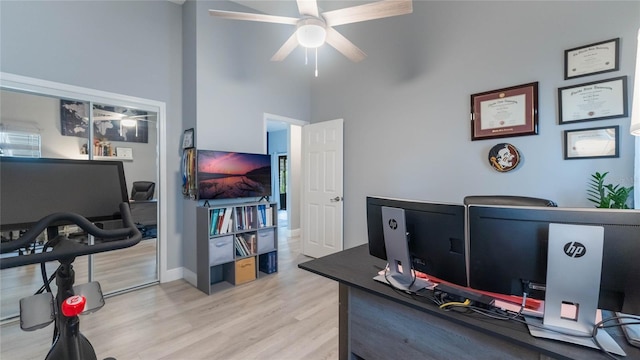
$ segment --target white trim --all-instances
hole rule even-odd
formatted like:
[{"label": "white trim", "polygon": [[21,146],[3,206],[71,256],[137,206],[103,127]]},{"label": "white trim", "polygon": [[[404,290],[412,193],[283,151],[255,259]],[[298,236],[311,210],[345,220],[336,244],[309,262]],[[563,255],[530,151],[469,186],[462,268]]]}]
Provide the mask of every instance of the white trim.
[{"label": "white trim", "polygon": [[167,171],[164,165],[167,161],[166,146],[166,103],[158,101],[108,92],[29,77],[8,73],[0,72],[0,87],[24,92],[44,94],[64,98],[103,103],[111,103],[116,102],[120,105],[127,107],[134,107],[141,110],[157,112],[158,139],[157,143],[158,161],[158,188],[159,196],[158,205],[159,217],[158,221],[160,246],[159,251],[159,282],[169,282],[173,275],[168,275],[167,264],[167,254],[165,250],[167,246],[167,210],[164,202],[168,199],[166,185],[167,181]]},{"label": "white trim", "polygon": [[300,237],[301,235],[301,228],[296,228],[298,229],[292,229],[288,230],[288,236],[294,238]]},{"label": "white trim", "polygon": [[[166,272],[162,282],[166,283],[167,282],[183,279],[185,275],[185,269],[182,267],[178,267],[180,268],[176,268],[168,270]],[[195,278],[195,274],[191,273]]]},{"label": "white trim", "polygon": [[182,278],[186,281],[188,282],[195,287],[197,287],[197,277],[196,273],[193,272],[186,268],[182,268],[183,270]]}]

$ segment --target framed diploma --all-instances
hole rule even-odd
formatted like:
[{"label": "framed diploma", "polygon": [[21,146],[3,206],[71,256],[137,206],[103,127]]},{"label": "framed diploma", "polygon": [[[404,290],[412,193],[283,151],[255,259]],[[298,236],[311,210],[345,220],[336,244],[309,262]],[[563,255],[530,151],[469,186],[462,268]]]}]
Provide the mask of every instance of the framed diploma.
[{"label": "framed diploma", "polygon": [[619,126],[602,127],[585,129],[569,130],[564,131],[564,159],[582,159],[605,158],[615,158],[619,157]]},{"label": "framed diploma", "polygon": [[619,70],[619,38],[613,39],[566,50],[564,58],[565,62],[565,80],[573,78]]},{"label": "framed diploma", "polygon": [[478,140],[529,135],[534,135],[538,133],[538,104],[537,100],[538,94],[538,82],[525,84],[471,95],[471,140]]},{"label": "framed diploma", "polygon": [[627,91],[627,76],[559,88],[558,90],[559,124],[587,121],[608,119],[628,116]]}]

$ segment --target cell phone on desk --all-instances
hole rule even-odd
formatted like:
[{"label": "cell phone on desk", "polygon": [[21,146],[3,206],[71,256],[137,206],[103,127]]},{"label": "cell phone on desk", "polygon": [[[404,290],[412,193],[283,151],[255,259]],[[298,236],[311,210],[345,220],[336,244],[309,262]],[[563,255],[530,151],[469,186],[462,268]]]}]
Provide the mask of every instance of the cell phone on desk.
[{"label": "cell phone on desk", "polygon": [[628,324],[631,323],[636,323],[640,322],[640,316],[629,315],[624,313],[616,312],[616,316],[626,318],[619,318],[618,321],[621,325],[621,328],[629,344],[635,347],[640,347],[640,324]]}]

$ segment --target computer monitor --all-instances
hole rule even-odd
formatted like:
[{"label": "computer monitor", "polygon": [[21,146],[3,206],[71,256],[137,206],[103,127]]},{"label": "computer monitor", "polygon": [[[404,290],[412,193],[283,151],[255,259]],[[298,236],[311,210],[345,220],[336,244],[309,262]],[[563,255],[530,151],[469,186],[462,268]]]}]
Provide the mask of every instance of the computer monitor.
[{"label": "computer monitor", "polygon": [[500,206],[482,206],[470,205],[468,209],[469,243],[469,286],[475,289],[507,294],[522,295],[524,284],[528,285],[529,296],[543,300],[547,273],[547,266],[549,227],[550,223],[600,226],[604,228],[604,238],[600,287],[598,304],[599,308],[614,311],[620,311],[631,314],[640,314],[640,284],[637,279],[640,269],[640,210],[599,209],[591,208],[516,207]]},{"label": "computer monitor", "polygon": [[439,279],[463,286],[467,286],[466,271],[465,246],[465,207],[460,205],[386,198],[369,196],[366,200],[368,239],[369,251],[371,255],[388,261],[385,245],[382,211],[383,207],[404,209],[408,245],[413,269],[435,277]]},{"label": "computer monitor", "polygon": [[[28,229],[40,219],[53,213],[62,212],[72,212],[83,216],[93,222],[120,219],[119,204],[129,201],[122,162],[118,161],[74,160],[64,159],[0,157],[0,231]],[[65,225],[62,223],[54,225]]]}]

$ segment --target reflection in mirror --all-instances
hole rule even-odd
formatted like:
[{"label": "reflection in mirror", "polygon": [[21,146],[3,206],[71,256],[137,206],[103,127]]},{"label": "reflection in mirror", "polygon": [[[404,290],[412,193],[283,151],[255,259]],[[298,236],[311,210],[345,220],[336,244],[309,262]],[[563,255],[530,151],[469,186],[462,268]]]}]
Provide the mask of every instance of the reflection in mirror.
[{"label": "reflection in mirror", "polygon": [[[0,156],[21,156],[53,158],[114,160],[123,162],[129,195],[134,183],[144,181],[158,184],[157,112],[107,104],[101,104],[4,89],[0,89]],[[151,201],[131,202],[132,214],[146,239],[133,248],[77,258],[74,264],[77,284],[98,280],[105,295],[158,282],[159,276],[157,236],[157,197],[153,196]],[[43,284],[38,264],[0,271],[0,320],[19,315],[19,299],[34,294]],[[60,231],[79,241],[91,241],[79,228],[65,227]],[[2,232],[2,241],[10,241],[19,237],[21,232]],[[39,251],[47,240],[45,235],[34,247],[20,250],[24,252]],[[58,265],[54,261],[45,265],[50,276]],[[118,226],[104,222],[103,227]],[[94,131],[88,134],[91,127]]]}]

